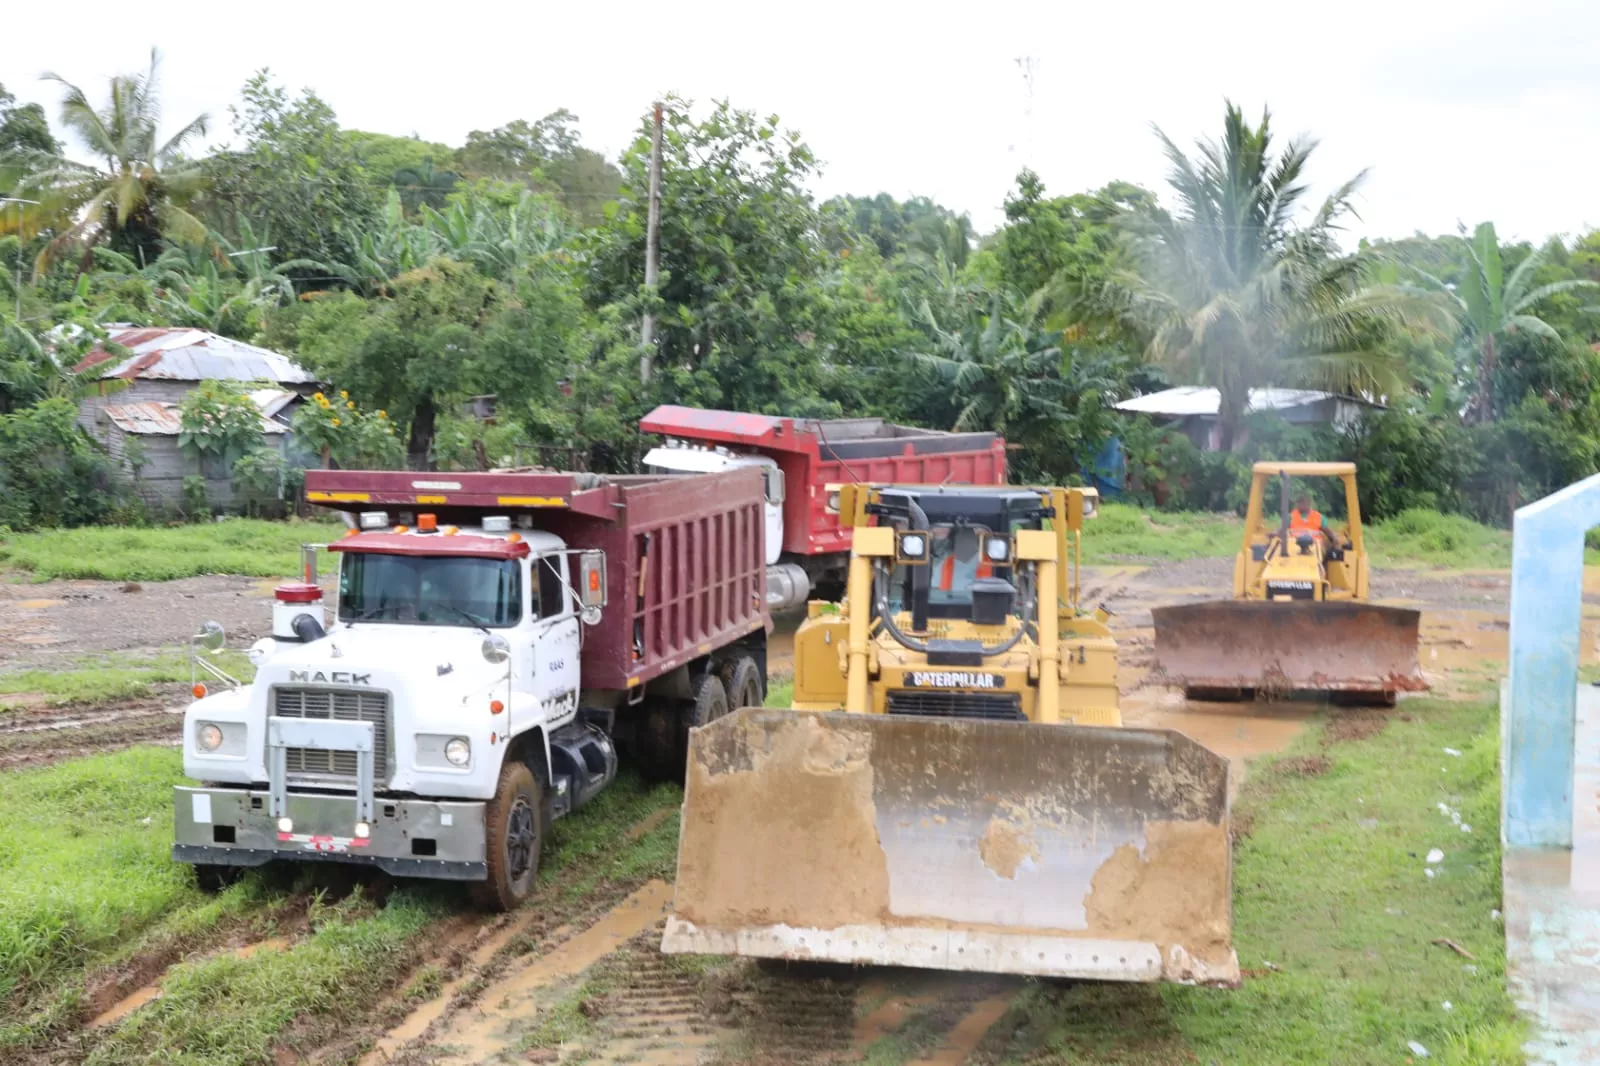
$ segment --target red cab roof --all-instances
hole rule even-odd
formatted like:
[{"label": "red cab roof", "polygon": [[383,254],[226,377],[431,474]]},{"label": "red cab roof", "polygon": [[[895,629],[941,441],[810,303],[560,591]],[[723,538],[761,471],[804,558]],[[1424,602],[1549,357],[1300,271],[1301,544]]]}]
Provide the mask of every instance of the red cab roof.
[{"label": "red cab roof", "polygon": [[372,532],[348,536],[329,544],[328,551],[335,551],[397,555],[478,557],[510,560],[527,556],[530,550],[525,540],[511,541],[501,537],[467,534],[400,534],[388,532]]}]

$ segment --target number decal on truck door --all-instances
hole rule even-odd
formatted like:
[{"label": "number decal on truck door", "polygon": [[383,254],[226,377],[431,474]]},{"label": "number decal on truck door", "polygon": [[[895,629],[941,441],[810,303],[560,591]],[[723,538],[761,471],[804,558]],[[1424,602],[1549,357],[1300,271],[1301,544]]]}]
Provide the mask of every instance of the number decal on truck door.
[{"label": "number decal on truck door", "polygon": [[554,659],[547,665],[547,669],[551,672],[559,672],[564,668],[565,664],[564,659]]}]

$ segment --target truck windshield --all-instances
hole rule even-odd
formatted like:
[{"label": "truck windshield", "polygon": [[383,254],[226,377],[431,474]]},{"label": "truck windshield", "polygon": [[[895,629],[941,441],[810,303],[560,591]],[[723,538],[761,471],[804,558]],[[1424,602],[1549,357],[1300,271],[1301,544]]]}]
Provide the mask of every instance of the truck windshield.
[{"label": "truck windshield", "polygon": [[345,622],[371,621],[421,625],[507,627],[517,624],[521,613],[520,566],[513,560],[439,556],[403,556],[352,552],[344,556],[341,567],[338,618]]}]

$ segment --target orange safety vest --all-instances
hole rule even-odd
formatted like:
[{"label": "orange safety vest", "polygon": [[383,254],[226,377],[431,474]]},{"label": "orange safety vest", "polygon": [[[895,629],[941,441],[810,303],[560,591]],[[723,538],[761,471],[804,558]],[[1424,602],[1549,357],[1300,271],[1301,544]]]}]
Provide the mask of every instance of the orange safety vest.
[{"label": "orange safety vest", "polygon": [[1321,532],[1323,525],[1323,519],[1321,513],[1313,509],[1308,515],[1303,515],[1297,509],[1291,512],[1290,523],[1290,530],[1304,529],[1313,532]]},{"label": "orange safety vest", "polygon": [[[948,591],[952,590],[955,557],[952,553],[946,557],[941,567],[940,579],[938,587],[943,591]],[[974,577],[985,578],[992,576],[992,566],[987,560],[980,560]]]}]

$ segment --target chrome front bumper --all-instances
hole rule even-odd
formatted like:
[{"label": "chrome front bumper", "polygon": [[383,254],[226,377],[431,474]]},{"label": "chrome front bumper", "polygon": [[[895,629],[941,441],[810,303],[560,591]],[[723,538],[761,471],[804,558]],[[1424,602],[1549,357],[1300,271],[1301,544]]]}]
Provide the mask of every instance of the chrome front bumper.
[{"label": "chrome front bumper", "polygon": [[358,796],[315,792],[280,792],[283,814],[292,824],[290,832],[280,832],[271,789],[175,787],[173,859],[192,864],[258,866],[274,860],[325,861],[374,866],[396,876],[474,881],[487,879],[484,802],[373,798],[367,838],[357,838]]}]

